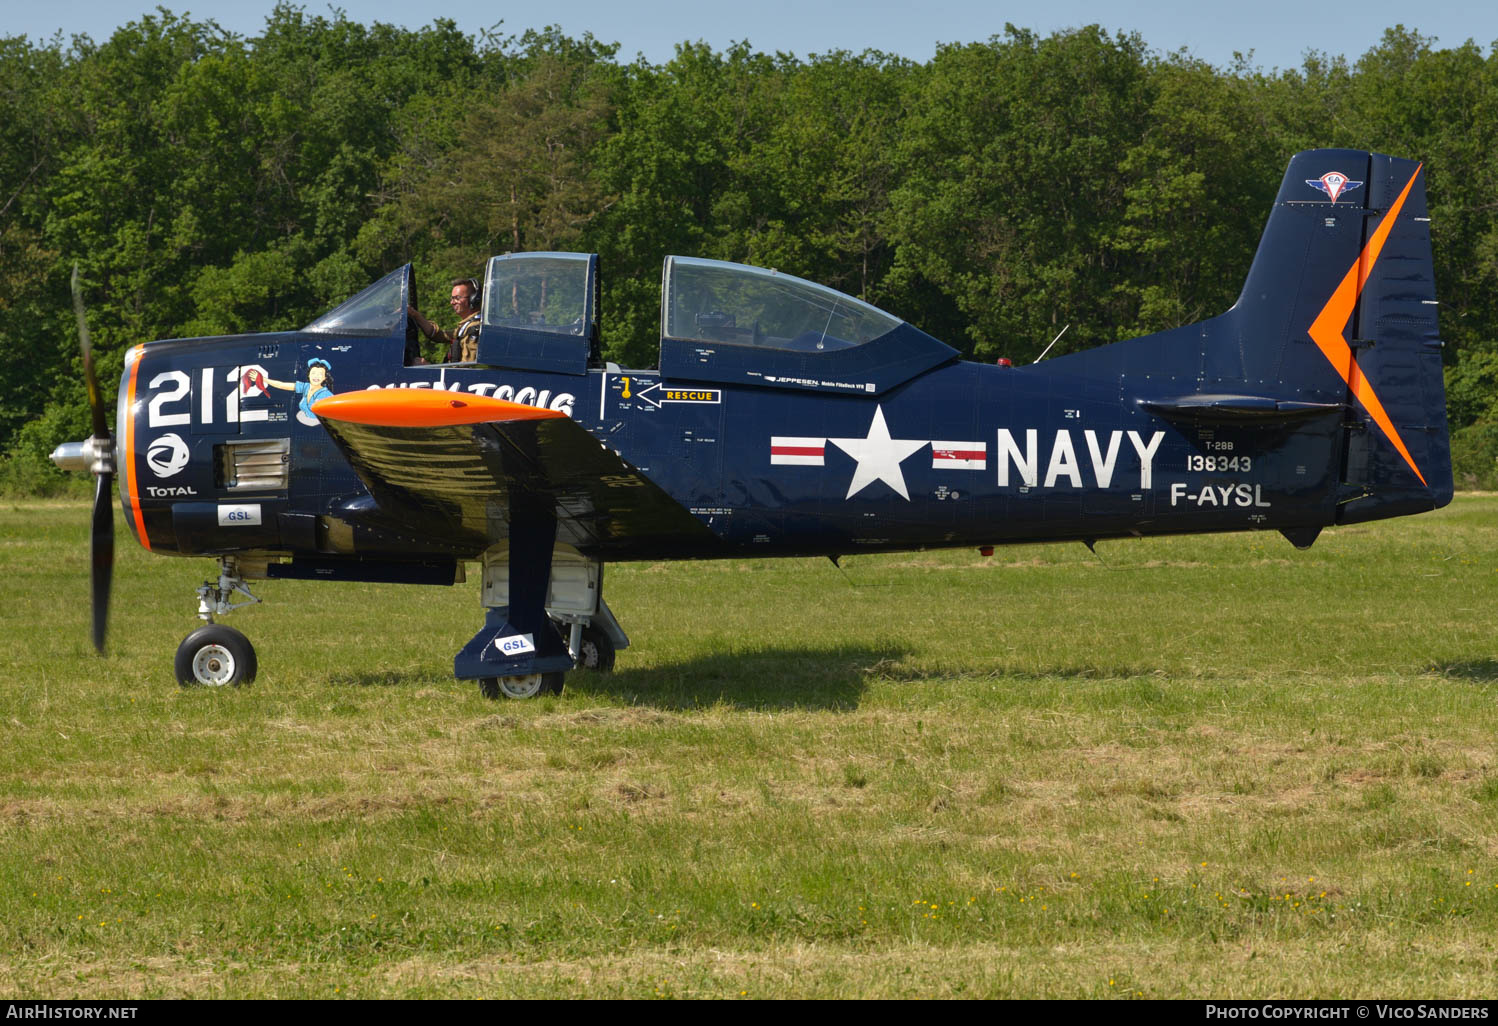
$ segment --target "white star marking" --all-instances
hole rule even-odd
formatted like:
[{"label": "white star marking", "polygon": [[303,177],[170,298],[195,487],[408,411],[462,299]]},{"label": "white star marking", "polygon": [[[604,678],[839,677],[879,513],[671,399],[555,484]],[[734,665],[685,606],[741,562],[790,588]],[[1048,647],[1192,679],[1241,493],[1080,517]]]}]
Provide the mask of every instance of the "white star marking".
[{"label": "white star marking", "polygon": [[897,440],[890,437],[881,406],[877,406],[867,438],[828,438],[829,442],[838,447],[858,462],[845,499],[851,497],[876,480],[882,480],[909,502],[909,496],[900,467],[902,462],[917,451],[929,444],[929,440]]}]

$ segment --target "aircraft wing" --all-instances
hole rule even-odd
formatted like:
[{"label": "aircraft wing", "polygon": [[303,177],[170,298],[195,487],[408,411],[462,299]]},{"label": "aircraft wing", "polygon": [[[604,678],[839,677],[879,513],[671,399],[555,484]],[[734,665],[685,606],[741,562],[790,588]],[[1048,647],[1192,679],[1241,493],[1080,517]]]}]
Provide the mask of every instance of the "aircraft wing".
[{"label": "aircraft wing", "polygon": [[658,553],[680,554],[716,543],[716,535],[682,505],[564,413],[485,397],[434,390],[380,389],[340,394],[316,403],[312,410],[351,463],[376,504],[365,519],[389,530],[453,544],[474,554],[509,536],[510,512],[521,504],[534,511],[553,510],[558,522],[557,541],[570,544],[594,558],[647,558]]}]

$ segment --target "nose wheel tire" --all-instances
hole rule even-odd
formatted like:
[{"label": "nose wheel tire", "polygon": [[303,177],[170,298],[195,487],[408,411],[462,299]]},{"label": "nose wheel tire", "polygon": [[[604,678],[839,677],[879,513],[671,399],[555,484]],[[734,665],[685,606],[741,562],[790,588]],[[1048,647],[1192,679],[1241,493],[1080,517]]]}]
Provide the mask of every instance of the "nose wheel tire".
[{"label": "nose wheel tire", "polygon": [[253,647],[243,633],[232,628],[211,623],[191,633],[179,646],[175,659],[175,674],[180,685],[187,687],[205,686],[212,687],[235,686],[253,681],[257,671],[257,661]]},{"label": "nose wheel tire", "polygon": [[560,695],[563,689],[564,673],[558,672],[529,674],[523,676],[479,678],[479,685],[481,693],[485,698],[496,699],[503,697],[513,699],[527,699],[546,694]]}]

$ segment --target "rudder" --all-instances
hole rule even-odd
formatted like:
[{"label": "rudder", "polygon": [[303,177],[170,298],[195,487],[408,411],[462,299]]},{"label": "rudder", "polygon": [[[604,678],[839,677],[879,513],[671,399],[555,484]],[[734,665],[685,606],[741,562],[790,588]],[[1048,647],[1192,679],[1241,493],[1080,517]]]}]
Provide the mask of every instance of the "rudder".
[{"label": "rudder", "polygon": [[1452,487],[1436,297],[1422,164],[1364,151],[1326,149],[1302,152],[1291,159],[1240,298],[1215,327],[1229,335],[1210,348],[1213,378],[1294,384],[1299,399],[1348,404],[1336,522],[1349,523],[1428,510],[1450,502]]}]

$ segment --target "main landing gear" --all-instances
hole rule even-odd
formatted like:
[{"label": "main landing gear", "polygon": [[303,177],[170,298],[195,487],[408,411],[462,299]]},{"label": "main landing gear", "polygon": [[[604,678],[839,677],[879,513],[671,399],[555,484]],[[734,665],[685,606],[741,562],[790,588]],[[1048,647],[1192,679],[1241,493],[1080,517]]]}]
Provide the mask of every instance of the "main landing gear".
[{"label": "main landing gear", "polygon": [[[213,617],[262,601],[251,593],[232,559],[222,559],[218,582],[205,582],[197,591],[199,602],[198,616],[207,623],[188,635],[178,648],[175,659],[175,671],[178,682],[184,686],[235,686],[253,681],[257,671],[257,660],[253,647],[244,634],[233,628],[214,623]],[[235,594],[244,596],[243,600],[235,601]]]},{"label": "main landing gear", "polygon": [[481,600],[486,610],[486,624],[453,660],[455,677],[476,680],[484,697],[520,699],[561,693],[566,672],[577,668],[606,672],[613,669],[616,651],[629,646],[629,640],[602,599],[603,567],[571,546],[556,542],[556,519],[549,509],[517,503],[510,512],[510,537],[484,553]]},{"label": "main landing gear", "polygon": [[[622,636],[622,631],[600,599],[598,612],[587,618],[587,625],[577,621],[581,618],[566,614],[552,614],[553,624],[561,635],[568,638],[568,649],[576,669],[598,672],[611,672],[615,666],[616,645],[610,629]],[[545,695],[561,695],[564,686],[565,670],[514,676],[478,678],[480,692],[485,698],[527,699]]]}]

